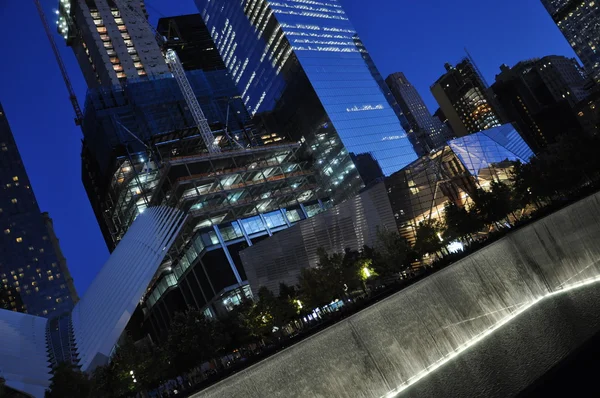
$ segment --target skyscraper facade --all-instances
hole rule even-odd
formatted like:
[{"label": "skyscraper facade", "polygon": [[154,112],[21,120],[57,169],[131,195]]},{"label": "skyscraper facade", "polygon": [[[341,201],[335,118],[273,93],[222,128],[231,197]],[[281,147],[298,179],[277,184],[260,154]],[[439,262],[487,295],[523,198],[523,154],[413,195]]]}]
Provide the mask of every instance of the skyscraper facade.
[{"label": "skyscraper facade", "polygon": [[475,65],[469,58],[465,58],[455,66],[445,64],[446,73],[435,82],[431,90],[443,113],[447,119],[455,135],[460,137],[501,125],[502,118],[499,108],[488,89],[487,85],[479,73]]},{"label": "skyscraper facade", "polygon": [[416,88],[411,84],[402,72],[397,72],[387,77],[386,82],[395,98],[408,122],[413,133],[421,137],[422,147],[419,152],[424,154],[445,145],[446,141],[452,138],[450,130],[444,125],[440,119],[432,115]]},{"label": "skyscraper facade", "polygon": [[0,299],[8,309],[49,318],[68,312],[73,306],[77,296],[61,253],[60,258],[52,237],[55,237],[51,224],[47,226],[47,218],[41,213],[4,111],[0,103],[0,182],[2,189],[0,196],[0,291]]},{"label": "skyscraper facade", "polygon": [[549,13],[584,65],[588,73],[596,82],[600,82],[600,5],[598,1],[560,0],[542,0],[542,3]]},{"label": "skyscraper facade", "polygon": [[398,118],[385,95],[383,84],[379,84],[364,57],[368,54],[338,0],[324,0],[319,2],[275,1],[268,0],[233,2],[222,0],[195,0],[198,8],[232,76],[241,92],[244,102],[252,115],[264,115],[271,129],[287,135],[294,141],[301,141],[318,166],[322,185],[337,202],[355,194],[364,185],[351,159],[351,154],[371,153],[386,176],[416,159],[416,155]]},{"label": "skyscraper facade", "polygon": [[[237,88],[200,16],[193,20],[187,17],[162,19],[158,29],[166,35],[165,47],[181,52],[181,61],[189,88],[184,96],[182,78],[175,79],[172,74],[148,73],[144,76],[91,82],[86,98],[83,121],[82,180],[110,251],[118,251],[124,236],[139,216],[158,205],[165,205],[182,211],[186,217],[180,232],[165,250],[167,255],[151,279],[138,310],[142,315],[132,322],[131,330],[147,332],[156,337],[165,336],[172,314],[193,307],[205,312],[207,316],[216,316],[228,311],[251,295],[239,256],[239,251],[303,219],[321,212],[327,205],[328,193],[317,183],[312,158],[302,150],[302,143],[290,140],[288,135],[253,122]],[[150,39],[153,30],[143,15],[128,7],[120,9],[112,2],[110,15],[118,15],[125,22],[145,31],[140,34]],[[193,95],[211,133],[210,152],[205,137],[199,133],[198,122],[190,109],[194,107]],[[89,21],[73,19],[74,29],[87,29]],[[107,55],[113,48],[101,46],[97,50]],[[88,59],[84,59],[82,69],[87,68]],[[111,17],[101,13],[103,22]]]},{"label": "skyscraper facade", "polygon": [[57,24],[59,33],[65,38],[66,42],[73,50],[89,88],[117,85],[129,79],[136,79],[151,75],[167,75],[169,70],[153,32],[137,19],[146,15],[144,1],[127,1],[128,11],[121,10],[113,0],[61,0],[59,3]]},{"label": "skyscraper facade", "polygon": [[583,128],[578,119],[576,105],[588,95],[586,88],[589,81],[576,60],[560,56],[548,56],[543,58],[524,61],[520,62],[511,68],[506,65],[501,65],[501,73],[496,76],[496,82],[491,86],[496,98],[502,107],[509,121],[515,124],[530,147],[537,151],[554,142],[559,135],[573,133],[579,133]]}]

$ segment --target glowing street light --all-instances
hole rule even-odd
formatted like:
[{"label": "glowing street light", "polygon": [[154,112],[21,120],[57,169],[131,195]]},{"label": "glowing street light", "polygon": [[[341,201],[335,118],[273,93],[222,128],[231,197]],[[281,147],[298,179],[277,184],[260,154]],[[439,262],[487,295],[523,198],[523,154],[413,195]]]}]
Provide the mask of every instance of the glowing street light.
[{"label": "glowing street light", "polygon": [[367,279],[371,277],[371,275],[372,275],[370,270],[366,267],[363,268],[363,273],[364,275]]}]

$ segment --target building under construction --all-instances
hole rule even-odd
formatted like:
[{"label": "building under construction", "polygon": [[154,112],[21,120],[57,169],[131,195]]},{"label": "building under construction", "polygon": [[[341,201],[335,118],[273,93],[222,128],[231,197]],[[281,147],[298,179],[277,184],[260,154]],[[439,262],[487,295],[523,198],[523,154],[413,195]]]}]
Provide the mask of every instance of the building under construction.
[{"label": "building under construction", "polygon": [[[268,235],[322,209],[321,195],[310,158],[303,154],[300,144],[285,139],[285,134],[272,133],[252,124],[226,71],[195,71],[187,72],[187,76],[213,134],[213,152],[207,146],[197,127],[175,78],[161,78],[130,81],[117,87],[92,89],[88,94],[84,114],[83,180],[108,246],[114,248],[137,216],[148,207],[163,204],[180,209],[188,213],[182,232],[170,249],[168,259],[157,273],[157,289],[150,292],[151,308],[163,296],[154,294],[168,281],[168,288],[177,291],[165,311],[169,313],[189,307],[208,308],[216,296],[222,305],[221,295],[239,288],[244,296],[248,296],[245,275],[237,253],[259,235]],[[207,247],[221,251],[208,259],[200,278],[194,275],[195,285],[172,285],[180,280],[191,265],[195,265]],[[233,250],[229,250],[226,241],[245,240]],[[222,310],[212,307],[206,314],[216,314]],[[168,323],[157,328],[163,331]]]}]

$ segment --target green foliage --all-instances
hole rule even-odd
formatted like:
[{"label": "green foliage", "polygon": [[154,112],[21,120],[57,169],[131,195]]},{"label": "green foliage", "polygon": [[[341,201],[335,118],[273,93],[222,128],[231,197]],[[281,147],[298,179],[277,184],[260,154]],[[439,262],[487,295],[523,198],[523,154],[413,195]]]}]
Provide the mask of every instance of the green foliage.
[{"label": "green foliage", "polygon": [[301,300],[310,309],[324,306],[335,300],[343,297],[352,291],[363,288],[362,270],[363,266],[362,257],[361,253],[354,251],[346,250],[345,254],[335,253],[329,256],[324,249],[320,248],[317,252],[319,259],[318,267],[303,269],[299,279],[299,293]]},{"label": "green foliage", "polygon": [[557,197],[569,196],[572,191],[576,191],[586,184],[598,181],[598,174],[600,170],[600,157],[597,156],[597,152],[600,147],[599,137],[591,138],[565,135],[559,138],[556,143],[550,145],[527,164],[516,163],[511,179],[513,183],[515,198],[521,206],[533,203],[540,207],[542,202]]},{"label": "green foliage", "polygon": [[475,211],[470,211],[463,207],[458,206],[452,202],[448,202],[445,207],[444,220],[446,227],[445,235],[449,240],[462,239],[476,233],[482,229],[484,224],[478,217]]},{"label": "green foliage", "polygon": [[411,248],[407,241],[395,231],[384,230],[377,228],[377,241],[375,249],[365,247],[364,252],[364,256],[372,260],[372,266],[376,273],[382,276],[388,276],[395,275],[410,268],[410,264],[413,259],[411,255]]},{"label": "green foliage", "polygon": [[513,200],[511,188],[504,183],[493,181],[490,185],[490,191],[479,189],[471,196],[475,203],[476,210],[481,221],[489,225],[505,220],[516,208],[515,202]]},{"label": "green foliage", "polygon": [[202,312],[193,309],[182,313],[177,313],[172,321],[168,339],[164,347],[170,365],[180,373],[185,372],[206,361],[213,359],[222,347],[228,343],[221,338],[222,331],[217,323],[207,319]]},{"label": "green foliage", "polygon": [[84,398],[90,396],[91,386],[89,376],[82,372],[74,365],[66,363],[61,363],[53,369],[50,388],[45,394],[45,398]]},{"label": "green foliage", "polygon": [[421,258],[427,254],[434,254],[442,250],[445,244],[439,237],[443,234],[443,229],[439,222],[428,220],[420,223],[416,231],[416,241],[414,246],[414,250]]},{"label": "green foliage", "polygon": [[218,323],[221,336],[224,337],[224,350],[230,352],[258,342],[262,339],[263,335],[260,333],[263,329],[257,321],[255,315],[255,304],[250,300],[246,300],[232,310]]}]

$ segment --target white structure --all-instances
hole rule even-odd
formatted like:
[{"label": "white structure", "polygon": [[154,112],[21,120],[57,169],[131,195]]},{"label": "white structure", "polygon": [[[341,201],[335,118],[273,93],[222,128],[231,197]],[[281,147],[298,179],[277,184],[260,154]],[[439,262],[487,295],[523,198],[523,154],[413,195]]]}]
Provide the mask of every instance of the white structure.
[{"label": "white structure", "polygon": [[124,330],[130,318],[165,256],[180,227],[185,216],[180,211],[167,207],[156,207],[148,209],[137,218],[90,286],[81,300],[75,307],[72,314],[73,327],[82,370],[87,371],[107,362],[111,351]]},{"label": "white structure", "polygon": [[49,361],[46,348],[46,326],[48,319],[6,310],[0,310],[0,377],[5,378],[7,386],[35,397],[43,397],[45,391],[50,384],[50,376]]},{"label": "white structure", "polygon": [[[149,208],[137,218],[72,313],[72,323],[82,370],[89,371],[106,363],[112,350],[125,328],[138,303],[141,299],[178,233],[185,219],[185,214],[173,208],[162,206]],[[47,352],[47,319],[0,309],[0,376],[5,377],[7,386],[37,397],[43,398],[45,389],[50,385],[50,364]]]}]

